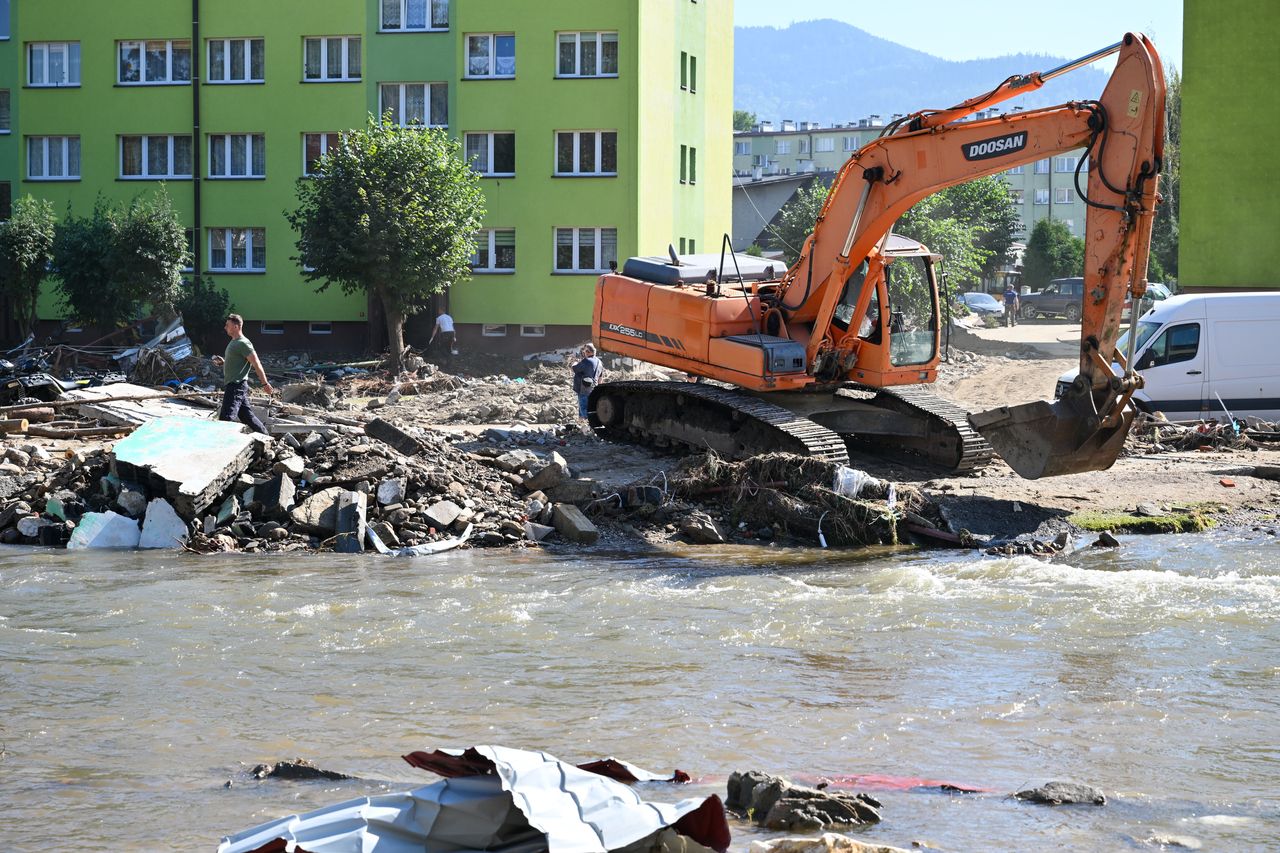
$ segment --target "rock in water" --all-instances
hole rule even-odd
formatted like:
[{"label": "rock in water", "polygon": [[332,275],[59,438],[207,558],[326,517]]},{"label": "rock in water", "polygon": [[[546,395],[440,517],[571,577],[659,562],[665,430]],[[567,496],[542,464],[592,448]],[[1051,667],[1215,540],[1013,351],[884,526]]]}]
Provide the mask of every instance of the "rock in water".
[{"label": "rock in water", "polygon": [[1042,786],[1017,792],[1014,796],[1019,799],[1034,803],[1054,805],[1075,804],[1105,805],[1106,799],[1102,791],[1091,786],[1074,783],[1054,781]]}]

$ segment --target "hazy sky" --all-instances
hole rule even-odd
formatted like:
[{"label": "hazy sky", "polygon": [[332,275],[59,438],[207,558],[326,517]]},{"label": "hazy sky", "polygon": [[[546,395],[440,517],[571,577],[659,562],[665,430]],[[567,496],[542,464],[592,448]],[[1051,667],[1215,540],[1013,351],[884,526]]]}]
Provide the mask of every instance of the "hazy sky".
[{"label": "hazy sky", "polygon": [[946,59],[961,60],[998,56],[1018,52],[1045,53],[1072,59],[1118,41],[1127,30],[1143,31],[1152,39],[1165,65],[1181,68],[1183,0],[1073,0],[1061,3],[992,3],[981,0],[902,0],[889,3],[854,2],[850,0],[808,0],[802,3],[784,3],[777,0],[734,0],[736,25],[785,27],[793,21],[832,18],[844,21],[881,38]]}]

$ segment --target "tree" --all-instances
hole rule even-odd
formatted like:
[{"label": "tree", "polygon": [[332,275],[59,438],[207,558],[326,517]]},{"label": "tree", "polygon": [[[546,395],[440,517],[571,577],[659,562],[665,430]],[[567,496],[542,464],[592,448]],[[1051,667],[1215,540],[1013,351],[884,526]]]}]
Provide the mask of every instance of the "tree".
[{"label": "tree", "polygon": [[1060,220],[1041,219],[1033,228],[1023,259],[1023,283],[1035,289],[1041,289],[1055,278],[1083,275],[1084,263],[1084,241],[1072,235],[1065,223]]},{"label": "tree", "polygon": [[56,216],[51,202],[27,196],[13,203],[11,219],[0,223],[0,289],[13,303],[25,333],[33,333],[37,319],[36,310],[40,287],[49,274],[55,234]]},{"label": "tree", "polygon": [[211,279],[205,279],[203,283],[194,282],[192,286],[185,287],[177,306],[182,315],[185,329],[192,340],[206,352],[216,351],[218,343],[225,343],[224,327],[225,319],[234,309],[228,292],[215,286]]},{"label": "tree", "polygon": [[298,209],[286,215],[299,236],[297,258],[310,282],[319,282],[318,292],[336,283],[347,293],[365,292],[377,298],[385,316],[394,370],[399,368],[403,350],[404,318],[425,308],[428,296],[440,293],[469,276],[475,234],[486,214],[478,175],[463,158],[460,144],[441,129],[400,127],[370,118],[365,128],[344,133],[339,147],[330,150],[317,166],[317,176],[297,181]]},{"label": "tree", "polygon": [[756,114],[745,110],[733,110],[733,130],[737,132],[752,131],[758,122]]},{"label": "tree", "polygon": [[[980,264],[980,278],[994,278],[998,269],[1012,259],[1010,252],[1019,220],[1017,212],[1010,200],[1007,184],[999,176],[989,176],[946,188],[932,197],[938,199],[938,207],[933,215],[970,226],[975,247],[984,254]],[[934,244],[922,239],[931,249]]]},{"label": "tree", "polygon": [[1178,71],[1170,69],[1166,82],[1166,127],[1164,157],[1161,168],[1159,190],[1164,202],[1158,206],[1152,230],[1152,244],[1148,275],[1149,281],[1175,281],[1178,275],[1178,261],[1180,201],[1180,138],[1181,80]]},{"label": "tree", "polygon": [[801,189],[781,208],[778,225],[771,229],[772,235],[781,248],[788,266],[794,265],[799,258],[805,240],[813,231],[829,191],[828,187],[819,181],[814,181],[809,187]]},{"label": "tree", "polygon": [[980,284],[984,266],[992,253],[978,245],[980,237],[978,226],[971,221],[962,220],[953,215],[952,203],[943,192],[929,196],[917,203],[903,215],[895,225],[894,232],[918,241],[942,256],[948,289],[956,291],[972,290]]},{"label": "tree", "polygon": [[56,229],[53,247],[53,265],[62,307],[72,319],[104,326],[117,325],[136,318],[145,305],[156,311],[172,310],[182,293],[182,272],[189,260],[185,229],[173,209],[167,193],[162,188],[152,196],[138,196],[126,207],[115,206],[99,197],[89,218],[75,217],[69,210],[66,219]]}]

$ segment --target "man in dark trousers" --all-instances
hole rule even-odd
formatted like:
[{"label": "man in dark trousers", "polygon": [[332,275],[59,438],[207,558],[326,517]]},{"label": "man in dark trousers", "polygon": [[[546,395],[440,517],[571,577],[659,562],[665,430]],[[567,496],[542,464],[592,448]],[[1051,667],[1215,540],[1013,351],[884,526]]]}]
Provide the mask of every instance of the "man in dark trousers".
[{"label": "man in dark trousers", "polygon": [[440,307],[433,330],[428,342],[428,347],[432,347],[438,335],[440,339],[445,361],[451,363],[452,357],[456,352],[456,341],[454,320],[447,312],[444,307]]},{"label": "man in dark trousers", "polygon": [[579,416],[585,421],[588,417],[588,399],[592,390],[599,382],[603,375],[603,366],[601,361],[596,355],[594,344],[588,343],[580,350],[581,360],[572,366],[573,378],[573,390],[577,394],[579,403]]},{"label": "man in dark trousers", "polygon": [[1018,313],[1020,308],[1020,302],[1017,290],[1012,283],[1007,283],[1003,297],[1004,301],[1004,326],[1009,327],[1016,326]]},{"label": "man in dark trousers", "polygon": [[216,365],[222,366],[224,375],[224,392],[219,419],[225,421],[239,421],[255,432],[268,434],[267,430],[251,409],[248,399],[248,377],[251,369],[255,371],[265,391],[269,394],[274,393],[252,343],[243,334],[243,318],[237,314],[229,314],[223,328],[231,339],[223,357],[214,356],[213,360]]}]

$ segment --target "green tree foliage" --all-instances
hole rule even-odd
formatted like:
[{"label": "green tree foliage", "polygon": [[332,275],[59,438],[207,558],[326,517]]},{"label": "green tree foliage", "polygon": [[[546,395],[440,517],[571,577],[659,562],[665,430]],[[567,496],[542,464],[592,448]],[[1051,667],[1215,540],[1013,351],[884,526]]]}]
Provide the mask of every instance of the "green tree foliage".
[{"label": "green tree foliage", "polygon": [[1023,259],[1023,284],[1028,285],[1034,290],[1041,289],[1055,278],[1083,275],[1084,262],[1084,241],[1072,235],[1065,223],[1060,220],[1041,219],[1033,228]]},{"label": "green tree foliage", "polygon": [[404,318],[425,308],[427,298],[469,277],[475,235],[486,213],[478,175],[463,159],[460,144],[441,129],[399,127],[370,118],[365,129],[344,133],[341,144],[321,159],[316,176],[297,181],[299,207],[286,215],[299,236],[296,245],[307,280],[319,283],[319,292],[336,282],[346,293],[364,292],[374,296],[383,307],[394,366],[398,369],[403,351]]},{"label": "green tree foliage", "polygon": [[745,254],[755,257],[763,257],[764,252],[761,246],[757,243],[753,242],[745,251]]},{"label": "green tree foliage", "polygon": [[16,201],[13,205],[11,218],[0,223],[0,291],[12,302],[26,334],[34,331],[36,320],[36,305],[41,285],[49,273],[55,234],[56,216],[51,202],[27,196]]},{"label": "green tree foliage", "polygon": [[806,188],[801,188],[781,210],[777,227],[772,229],[772,236],[783,253],[788,266],[794,265],[800,256],[805,239],[812,233],[829,191],[828,187],[816,181]]},{"label": "green tree foliage", "polygon": [[53,266],[62,307],[69,317],[85,323],[108,326],[120,324],[136,318],[146,305],[159,312],[173,310],[181,294],[182,272],[189,259],[185,230],[163,188],[153,195],[137,197],[126,207],[110,204],[99,198],[90,217],[75,217],[69,210],[66,219],[57,227],[53,247]]},{"label": "green tree foliage", "polygon": [[743,110],[733,110],[733,130],[736,132],[751,131],[756,125],[759,122],[755,113]]},{"label": "green tree foliage", "polygon": [[1153,228],[1148,276],[1149,281],[1175,282],[1178,275],[1180,176],[1180,146],[1181,78],[1176,70],[1171,69],[1167,74],[1166,127],[1164,157],[1160,177],[1160,193],[1164,202],[1158,206]]},{"label": "green tree foliage", "polygon": [[185,286],[177,306],[183,317],[184,325],[189,337],[206,353],[216,352],[220,343],[225,343],[224,325],[227,315],[233,312],[234,308],[228,292],[215,286],[212,279],[206,279],[196,286]]}]

